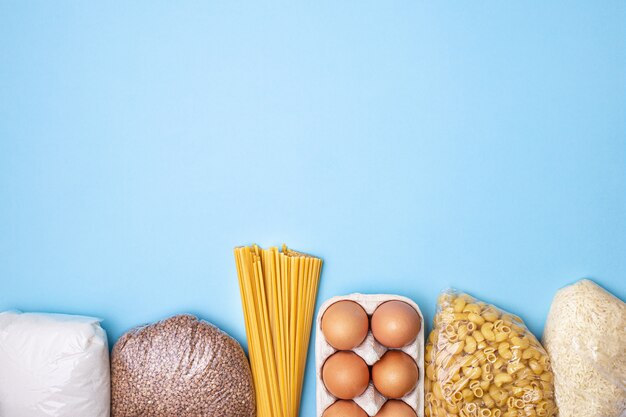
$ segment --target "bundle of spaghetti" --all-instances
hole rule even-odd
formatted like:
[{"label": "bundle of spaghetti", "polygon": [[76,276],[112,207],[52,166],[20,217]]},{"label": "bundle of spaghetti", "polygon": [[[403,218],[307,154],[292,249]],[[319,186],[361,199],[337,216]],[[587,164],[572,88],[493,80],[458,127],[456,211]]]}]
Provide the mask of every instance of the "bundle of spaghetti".
[{"label": "bundle of spaghetti", "polygon": [[257,417],[297,417],[300,406],[301,393],[319,280],[322,264],[321,259],[288,249],[284,245],[282,252],[276,247],[264,249],[255,245],[247,247],[239,247],[234,250],[242,302],[251,366],[256,392]]}]

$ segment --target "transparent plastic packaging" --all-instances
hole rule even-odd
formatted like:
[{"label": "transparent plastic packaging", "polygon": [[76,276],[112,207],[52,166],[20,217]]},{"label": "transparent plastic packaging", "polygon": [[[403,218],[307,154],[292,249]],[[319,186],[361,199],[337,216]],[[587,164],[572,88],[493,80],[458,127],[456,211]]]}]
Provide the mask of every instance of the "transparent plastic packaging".
[{"label": "transparent plastic packaging", "polygon": [[427,417],[457,416],[462,417],[551,417],[558,414],[554,399],[553,375],[549,358],[545,350],[519,317],[501,310],[496,307],[454,290],[447,290],[440,295],[432,331],[429,336],[425,352],[426,379],[425,384],[425,413]]},{"label": "transparent plastic packaging", "polygon": [[560,416],[565,417],[583,416],[588,417],[626,417],[626,304],[590,280],[582,280],[558,291],[553,300],[544,331],[543,342],[552,361],[555,377],[555,394]]},{"label": "transparent plastic packaging", "polygon": [[106,334],[100,325],[99,319],[89,317],[55,314],[4,312],[0,314],[0,417],[109,417],[110,397],[109,351]]},{"label": "transparent plastic packaging", "polygon": [[156,323],[135,328],[121,337],[114,346],[111,356],[112,402],[111,417],[255,417],[254,390],[248,361],[238,342],[216,327],[191,315],[178,315]]}]

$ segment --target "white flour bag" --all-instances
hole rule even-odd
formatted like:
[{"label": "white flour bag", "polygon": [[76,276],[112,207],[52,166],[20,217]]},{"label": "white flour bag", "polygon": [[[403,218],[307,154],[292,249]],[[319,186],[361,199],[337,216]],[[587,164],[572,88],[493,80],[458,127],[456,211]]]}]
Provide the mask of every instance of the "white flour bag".
[{"label": "white flour bag", "polygon": [[626,417],[626,304],[619,299],[589,280],[582,280],[558,291],[553,300],[544,331],[543,343],[551,359],[555,378],[556,399],[560,417]]},{"label": "white flour bag", "polygon": [[99,319],[79,316],[10,312],[2,312],[0,316],[0,417],[108,417],[110,408],[110,384],[109,355],[106,334],[99,324]]}]

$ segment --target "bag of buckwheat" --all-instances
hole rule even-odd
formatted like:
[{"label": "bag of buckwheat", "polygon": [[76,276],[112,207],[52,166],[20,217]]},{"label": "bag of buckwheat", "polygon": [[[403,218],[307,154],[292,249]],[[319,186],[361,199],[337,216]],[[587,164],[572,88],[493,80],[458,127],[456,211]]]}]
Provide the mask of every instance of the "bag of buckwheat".
[{"label": "bag of buckwheat", "polygon": [[213,325],[190,315],[178,315],[155,323],[135,328],[125,334],[116,342],[111,355],[112,403],[111,417],[255,417],[254,389],[248,361],[241,347],[237,341]]}]

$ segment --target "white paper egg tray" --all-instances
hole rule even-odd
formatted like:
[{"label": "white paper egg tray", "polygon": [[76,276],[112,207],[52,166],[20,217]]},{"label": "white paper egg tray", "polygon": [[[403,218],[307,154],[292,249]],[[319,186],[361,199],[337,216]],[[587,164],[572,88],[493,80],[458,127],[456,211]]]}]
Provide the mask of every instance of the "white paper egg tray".
[{"label": "white paper egg tray", "polygon": [[[414,342],[400,349],[416,361],[419,373],[419,379],[415,389],[402,398],[416,413],[418,417],[423,417],[424,403],[424,325],[423,316],[417,304],[408,298],[396,295],[376,294],[362,294],[356,293],[351,295],[333,297],[324,302],[320,308],[316,322],[316,368],[317,388],[316,392],[317,406],[317,417],[321,417],[326,408],[337,400],[326,388],[322,379],[322,367],[327,358],[337,351],[326,341],[321,328],[321,319],[324,313],[329,306],[341,300],[352,300],[362,306],[370,318],[378,306],[387,301],[397,300],[405,302],[413,307],[418,313],[422,322],[419,334]],[[376,341],[370,329],[366,338],[362,344],[351,350],[364,359],[368,366],[374,365],[389,349]],[[369,386],[363,394],[353,399],[369,416],[374,416],[388,399],[378,392],[370,380]]]}]

